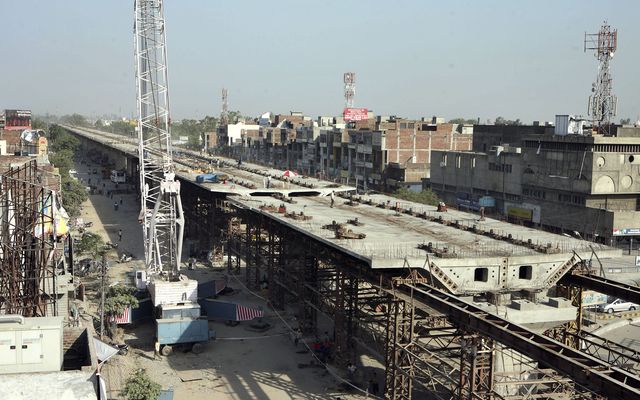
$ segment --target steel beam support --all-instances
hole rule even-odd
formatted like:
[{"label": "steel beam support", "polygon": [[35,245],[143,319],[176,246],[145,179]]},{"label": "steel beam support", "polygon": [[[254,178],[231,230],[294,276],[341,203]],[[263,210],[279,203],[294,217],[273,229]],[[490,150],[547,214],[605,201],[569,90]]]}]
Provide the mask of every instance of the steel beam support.
[{"label": "steel beam support", "polygon": [[576,274],[567,274],[561,278],[560,283],[586,288],[615,297],[624,299],[635,304],[640,304],[640,287],[626,284],[613,280],[593,275],[585,274],[586,275]]},{"label": "steel beam support", "polygon": [[510,347],[522,354],[573,378],[576,383],[613,399],[620,398],[640,400],[640,377],[610,365],[598,359],[571,348],[544,336],[535,333],[525,328],[509,322],[502,318],[488,313],[454,296],[434,288],[406,285],[399,285],[407,292],[411,292],[418,303],[425,307],[432,307],[449,316],[450,320],[466,329],[471,329]]}]

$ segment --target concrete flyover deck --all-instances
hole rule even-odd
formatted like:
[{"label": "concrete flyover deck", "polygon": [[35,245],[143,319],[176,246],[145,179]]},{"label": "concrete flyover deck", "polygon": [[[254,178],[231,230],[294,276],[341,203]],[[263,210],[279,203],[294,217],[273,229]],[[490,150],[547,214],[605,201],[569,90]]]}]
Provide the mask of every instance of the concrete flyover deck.
[{"label": "concrete flyover deck", "polygon": [[[405,201],[386,195],[351,196],[354,188],[306,177],[295,177],[285,181],[281,171],[248,163],[237,166],[235,160],[219,157],[207,157],[191,151],[176,149],[177,176],[182,180],[208,191],[224,194],[236,206],[261,214],[293,228],[305,236],[311,237],[361,260],[372,268],[382,269],[401,268],[423,268],[451,293],[464,294],[488,292],[511,292],[521,290],[542,291],[552,286],[581,259],[589,259],[595,250],[601,259],[620,256],[621,251],[610,247],[488,218],[481,219],[478,215],[455,210],[438,212],[436,207]],[[130,138],[82,128],[65,127],[77,134],[112,148],[117,148],[133,157],[137,157],[137,142]],[[231,177],[227,183],[196,183],[197,169],[211,165]],[[345,197],[335,196],[335,206],[331,207],[329,194],[333,191]],[[271,187],[265,188],[266,176],[272,176]],[[272,196],[286,196],[282,200]],[[284,205],[285,213],[278,212]]]},{"label": "concrete flyover deck", "polygon": [[[305,176],[295,176],[285,177],[283,171],[250,163],[243,162],[241,166],[236,166],[236,160],[221,156],[209,157],[190,150],[179,148],[174,148],[173,153],[176,166],[176,176],[181,180],[190,182],[212,192],[221,193],[232,196],[268,196],[280,194],[284,196],[305,196],[327,195],[333,191],[337,193],[355,191],[356,188]],[[93,129],[76,127],[63,125],[64,128],[78,135],[100,144],[120,151],[130,157],[138,159],[138,141],[132,138]],[[196,183],[196,178],[199,174],[203,173],[205,169],[214,172],[226,174],[229,178],[225,183]],[[149,155],[152,159],[158,157],[153,152]],[[267,189],[268,177],[272,178]]]},{"label": "concrete flyover deck", "polygon": [[[293,203],[287,203],[274,198],[234,198],[234,202],[257,213],[261,213],[295,229],[303,234],[324,242],[364,261],[371,267],[384,269],[413,267],[426,269],[454,294],[493,291],[542,290],[551,286],[582,258],[589,258],[593,248],[601,258],[618,256],[621,251],[609,247],[487,218],[481,221],[477,215],[457,211],[437,212],[435,207],[403,201],[384,195],[359,196],[360,201],[338,198],[331,209],[329,197],[296,197]],[[385,208],[387,204],[392,204],[392,208]]]}]

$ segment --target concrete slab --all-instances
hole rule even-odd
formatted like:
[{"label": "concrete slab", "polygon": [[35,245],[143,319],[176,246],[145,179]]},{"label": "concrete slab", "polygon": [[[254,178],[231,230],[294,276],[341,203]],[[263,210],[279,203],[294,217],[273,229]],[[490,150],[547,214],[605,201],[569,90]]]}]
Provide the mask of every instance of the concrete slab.
[{"label": "concrete slab", "polygon": [[[436,215],[450,223],[439,223],[390,209],[377,207],[378,203],[393,199],[387,196],[375,195],[363,197],[365,201],[370,199],[373,205],[360,204],[353,207],[346,199],[337,198],[332,209],[328,197],[296,197],[293,204],[267,197],[255,198],[236,198],[232,201],[241,206],[274,219],[306,236],[311,237],[361,260],[374,268],[382,269],[412,267],[431,269],[434,274],[452,283],[447,289],[458,294],[492,291],[539,290],[548,288],[557,275],[575,262],[574,251],[583,258],[589,259],[593,247],[601,258],[620,255],[620,251],[609,247],[515,225],[489,218],[478,222],[478,216],[458,211],[437,214],[436,208],[431,206],[399,201],[400,207],[411,208],[417,213]],[[357,234],[366,234],[363,239],[337,239],[334,230],[322,228],[335,222]],[[551,244],[551,252],[538,251],[525,244],[526,239],[532,239],[532,243]],[[501,239],[479,233],[480,229],[484,231],[492,230],[502,235]],[[300,213],[312,219],[291,218],[291,214],[300,215]],[[282,206],[286,207],[286,213],[273,212]],[[359,224],[355,225],[346,222],[356,218]],[[467,229],[469,225],[476,225],[477,231]],[[509,234],[513,236],[514,241],[504,240]],[[432,251],[423,249],[430,244]]]},{"label": "concrete slab", "polygon": [[546,302],[534,303],[523,300],[517,300],[506,306],[498,306],[485,302],[474,302],[475,305],[490,313],[498,315],[516,324],[523,326],[540,333],[548,329],[559,326],[569,321],[575,320],[577,308],[570,305],[562,307],[556,307]]},{"label": "concrete slab", "polygon": [[0,399],[22,400],[43,399],[70,400],[97,400],[95,377],[93,373],[89,373],[80,371],[65,371],[63,372],[20,374],[14,374],[2,375],[0,378]]}]

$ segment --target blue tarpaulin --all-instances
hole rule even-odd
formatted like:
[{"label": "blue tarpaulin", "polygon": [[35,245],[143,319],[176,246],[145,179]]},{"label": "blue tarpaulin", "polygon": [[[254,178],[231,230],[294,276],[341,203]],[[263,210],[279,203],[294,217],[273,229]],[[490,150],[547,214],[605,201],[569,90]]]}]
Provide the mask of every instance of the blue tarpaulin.
[{"label": "blue tarpaulin", "polygon": [[244,306],[238,304],[225,302],[209,299],[201,299],[199,303],[201,307],[202,314],[206,315],[208,320],[237,321],[246,321],[261,317],[265,314],[262,310]]},{"label": "blue tarpaulin", "polygon": [[198,297],[201,298],[214,297],[224,289],[227,285],[227,278],[219,279],[203,282],[198,283]]},{"label": "blue tarpaulin", "polygon": [[144,299],[139,299],[139,306],[131,310],[131,322],[136,322],[143,319],[153,317],[153,312],[154,308],[153,303],[149,297]]}]

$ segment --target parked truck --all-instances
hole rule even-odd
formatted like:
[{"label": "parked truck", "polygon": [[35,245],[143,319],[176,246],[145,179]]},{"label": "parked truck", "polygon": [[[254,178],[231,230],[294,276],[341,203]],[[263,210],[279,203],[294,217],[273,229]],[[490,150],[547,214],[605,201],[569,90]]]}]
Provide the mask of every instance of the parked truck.
[{"label": "parked truck", "polygon": [[155,318],[156,330],[156,341],[161,345],[161,353],[166,356],[171,354],[174,345],[181,345],[190,346],[192,351],[197,354],[203,350],[203,344],[216,335],[213,331],[209,331],[207,318],[201,316],[200,307],[198,303],[198,282],[182,276],[179,281],[165,281],[157,278],[148,283],[147,287],[156,310]]}]

